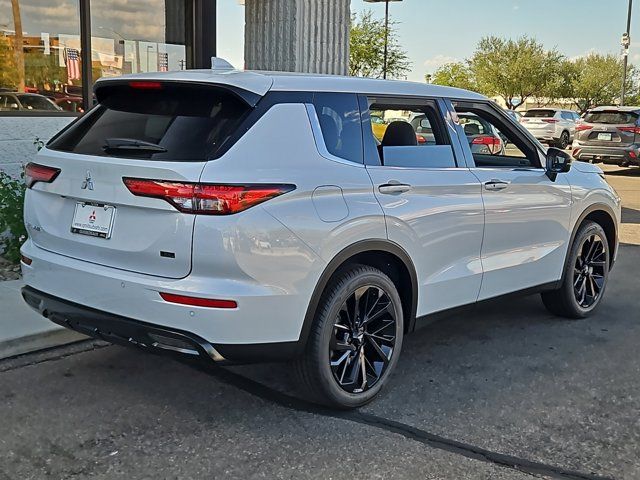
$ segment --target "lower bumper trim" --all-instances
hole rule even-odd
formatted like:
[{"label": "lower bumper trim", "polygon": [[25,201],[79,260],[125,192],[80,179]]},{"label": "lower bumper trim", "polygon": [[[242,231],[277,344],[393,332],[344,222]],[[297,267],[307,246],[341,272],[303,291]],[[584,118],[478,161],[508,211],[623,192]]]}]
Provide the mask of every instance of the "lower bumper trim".
[{"label": "lower bumper trim", "polygon": [[206,361],[223,362],[225,358],[210,343],[194,334],[175,329],[158,326],[97,310],[58,298],[37,290],[26,285],[22,290],[22,295],[26,303],[54,323],[73,330],[88,336],[116,344],[127,346],[132,346],[157,353],[165,353],[185,357],[198,358]]}]

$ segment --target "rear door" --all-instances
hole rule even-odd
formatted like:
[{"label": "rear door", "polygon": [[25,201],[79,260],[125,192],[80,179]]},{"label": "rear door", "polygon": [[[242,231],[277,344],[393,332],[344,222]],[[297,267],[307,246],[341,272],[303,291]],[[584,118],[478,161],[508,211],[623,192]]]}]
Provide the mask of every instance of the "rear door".
[{"label": "rear door", "polygon": [[[415,266],[419,283],[418,316],[460,305],[475,302],[479,291],[482,274],[480,254],[484,223],[484,216],[479,182],[465,165],[459,141],[451,142],[456,136],[451,119],[442,116],[444,106],[441,101],[419,98],[372,97],[361,97],[361,110],[364,114],[365,159],[376,197],[383,209],[389,238],[407,251]],[[367,122],[369,113],[384,118],[404,118],[408,122],[398,121],[389,124],[379,146]]]},{"label": "rear door", "polygon": [[163,199],[134,196],[124,183],[125,178],[150,179],[188,183],[198,182],[205,163],[235,130],[250,106],[235,94],[218,87],[150,82],[134,82],[98,88],[99,105],[56,137],[37,155],[36,163],[60,169],[60,173],[52,183],[36,183],[28,192],[25,208],[25,222],[33,242],[41,248],[70,257],[115,268],[170,278],[180,278],[189,274],[191,267],[191,246],[195,215],[182,212]]},{"label": "rear door", "polygon": [[495,107],[486,102],[452,102],[457,114],[475,114],[492,124],[509,141],[503,155],[489,155],[465,149],[468,160],[472,165],[471,171],[482,185],[482,196],[485,208],[485,226],[481,259],[484,272],[479,299],[485,299],[555,281],[561,277],[570,234],[571,194],[570,186],[565,176],[560,173],[554,182],[548,178],[541,162],[541,154],[537,146],[531,141]]}]

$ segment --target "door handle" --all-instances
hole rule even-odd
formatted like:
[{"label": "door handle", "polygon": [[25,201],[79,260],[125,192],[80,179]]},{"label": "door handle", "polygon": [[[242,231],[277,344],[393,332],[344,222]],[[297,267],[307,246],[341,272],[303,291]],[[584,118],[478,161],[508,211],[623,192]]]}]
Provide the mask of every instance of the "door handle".
[{"label": "door handle", "polygon": [[509,182],[502,181],[500,180],[492,179],[492,180],[485,182],[484,185],[485,189],[489,191],[497,191],[502,190],[508,187],[509,183]]},{"label": "door handle", "polygon": [[379,192],[383,194],[398,194],[405,193],[411,190],[412,186],[407,184],[402,184],[396,181],[389,181],[389,183],[380,185],[378,188]]}]

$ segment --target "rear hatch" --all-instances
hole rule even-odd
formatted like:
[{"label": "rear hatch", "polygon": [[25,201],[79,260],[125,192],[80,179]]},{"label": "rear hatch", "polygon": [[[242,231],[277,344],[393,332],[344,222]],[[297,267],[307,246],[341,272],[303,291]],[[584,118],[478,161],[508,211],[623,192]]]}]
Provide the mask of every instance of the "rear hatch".
[{"label": "rear hatch", "polygon": [[211,158],[236,130],[251,107],[241,96],[222,87],[180,83],[164,83],[153,81],[118,82],[106,82],[96,90],[98,105],[52,140],[39,154],[34,163],[60,169],[59,173],[51,183],[36,182],[28,192],[25,205],[25,219],[30,236],[35,244],[44,249],[70,257],[115,268],[169,278],[180,278],[189,274],[191,267],[192,239],[195,215],[181,212],[160,198],[145,198],[132,195],[122,178],[137,178],[181,182],[198,182],[207,159]]},{"label": "rear hatch", "polygon": [[608,110],[592,111],[587,113],[584,118],[576,127],[576,138],[582,145],[612,147],[626,147],[640,141],[640,127],[638,113],[612,109]]},{"label": "rear hatch", "polygon": [[520,121],[529,131],[547,131],[551,132],[555,131],[555,124],[559,121],[554,118],[556,111],[551,109],[534,109],[527,111]]}]

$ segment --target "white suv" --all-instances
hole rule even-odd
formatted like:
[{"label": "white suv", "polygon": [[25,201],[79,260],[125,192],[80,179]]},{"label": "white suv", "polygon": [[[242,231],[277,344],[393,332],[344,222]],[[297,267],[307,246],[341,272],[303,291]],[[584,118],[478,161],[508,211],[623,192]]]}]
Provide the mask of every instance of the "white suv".
[{"label": "white suv", "polygon": [[[600,303],[617,250],[621,203],[596,166],[571,160],[567,153],[543,147],[484,96],[462,90],[416,83],[322,76],[242,72],[184,71],[99,80],[95,88],[98,105],[52,139],[26,168],[25,221],[30,237],[21,250],[25,301],[55,323],[110,342],[218,362],[292,360],[315,401],[344,408],[362,406],[378,393],[397,363],[403,339],[433,313],[518,291],[540,291],[549,310],[568,317],[585,317]],[[457,114],[475,114],[494,126],[510,144],[508,152],[472,151]],[[421,141],[410,123],[400,120],[387,124],[381,142],[372,134],[371,113],[386,119],[399,110],[407,117],[422,114],[430,121]]]},{"label": "white suv", "polygon": [[577,112],[566,110],[543,108],[535,108],[527,111],[519,121],[539,140],[561,149],[565,149],[570,145],[574,138],[576,130],[576,123],[580,118]]}]

